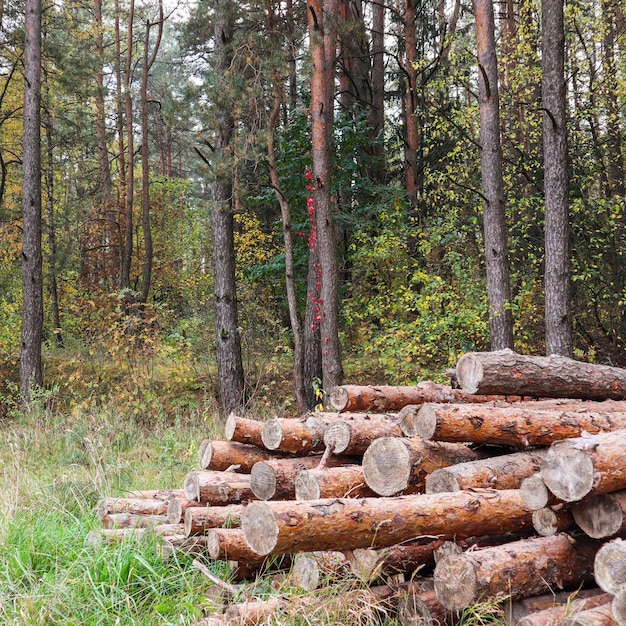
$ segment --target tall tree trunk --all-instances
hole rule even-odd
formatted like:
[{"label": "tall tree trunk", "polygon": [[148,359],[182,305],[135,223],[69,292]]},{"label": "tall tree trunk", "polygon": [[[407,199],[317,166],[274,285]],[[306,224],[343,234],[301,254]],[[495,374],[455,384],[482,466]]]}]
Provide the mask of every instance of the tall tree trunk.
[{"label": "tall tree trunk", "polygon": [[311,81],[311,114],[312,122],[313,198],[321,276],[320,298],[318,299],[321,337],[323,384],[325,390],[341,384],[343,378],[338,323],[338,275],[336,241],[331,186],[333,148],[332,143],[334,91],[334,64],[336,49],[335,35],[331,24],[336,12],[336,0],[307,0],[307,11],[312,70]]},{"label": "tall tree trunk", "polygon": [[[218,374],[218,390],[220,407],[224,415],[242,408],[244,403],[244,378],[238,322],[232,204],[233,189],[232,178],[228,178],[227,168],[222,166],[211,184],[212,204],[213,260],[215,308],[216,350]],[[230,64],[233,29],[233,13],[224,2],[219,2],[216,7],[214,39],[214,71],[221,77]],[[234,128],[233,118],[227,106],[222,106],[216,122],[217,134],[215,154],[226,159]]]},{"label": "tall tree trunk", "polygon": [[403,20],[404,26],[404,61],[401,67],[404,77],[403,111],[405,132],[404,137],[405,179],[405,188],[407,192],[411,209],[415,209],[417,205],[418,189],[418,155],[420,139],[419,121],[416,114],[417,110],[417,71],[416,67],[417,55],[417,45],[415,0],[406,0],[405,12]]},{"label": "tall tree trunk", "polygon": [[572,355],[573,345],[570,294],[570,232],[568,198],[568,179],[566,114],[564,67],[564,11],[563,0],[542,0],[542,75],[543,139],[545,206],[545,310],[546,354]]},{"label": "tall tree trunk", "polygon": [[375,0],[372,7],[372,26],[371,37],[372,59],[371,82],[371,101],[368,113],[369,137],[372,143],[371,154],[375,157],[376,161],[370,168],[369,174],[374,182],[382,184],[386,178],[385,157],[385,150],[383,141],[385,113],[385,105],[384,101],[385,91],[384,42],[385,16],[385,6],[382,1]]},{"label": "tall tree trunk", "polygon": [[479,71],[480,135],[481,143],[481,168],[482,174],[484,237],[491,344],[492,351],[513,347],[512,314],[508,305],[511,297],[509,272],[505,204],[502,176],[502,156],[500,138],[500,124],[498,74],[496,51],[494,18],[492,0],[474,0]]},{"label": "tall tree trunk", "polygon": [[43,384],[42,352],[43,320],[43,280],[41,232],[42,228],[41,211],[41,134],[40,130],[41,76],[41,33],[42,17],[40,0],[25,0],[24,94],[23,120],[23,137],[22,141],[23,155],[22,292],[23,300],[20,357],[20,393],[23,405],[29,405],[32,389]]}]

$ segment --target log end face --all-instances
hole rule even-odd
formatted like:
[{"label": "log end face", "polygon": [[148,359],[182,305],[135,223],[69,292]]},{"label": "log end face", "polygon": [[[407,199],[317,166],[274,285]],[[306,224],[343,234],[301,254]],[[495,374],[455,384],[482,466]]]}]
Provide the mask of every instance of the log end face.
[{"label": "log end face", "polygon": [[369,488],[380,496],[391,496],[399,493],[406,489],[409,483],[412,469],[412,464],[408,450],[400,438],[388,437],[383,437],[376,440],[369,446],[364,455],[362,464],[364,479]]},{"label": "log end face", "polygon": [[425,493],[430,494],[449,492],[456,492],[461,490],[457,477],[451,472],[445,469],[436,470],[426,477],[425,486]]},{"label": "log end face", "polygon": [[594,469],[592,459],[584,452],[568,446],[566,440],[552,445],[542,465],[541,476],[548,489],[558,498],[566,502],[574,502],[580,500],[592,490],[594,481]]},{"label": "log end face", "polygon": [[226,421],[224,431],[226,441],[231,441],[234,435],[236,429],[237,423],[237,417],[235,413],[230,413]]},{"label": "log end face", "polygon": [[180,523],[183,516],[183,505],[178,499],[174,498],[169,501],[167,507],[166,519],[166,523],[171,524],[176,524]]},{"label": "log end face", "polygon": [[556,513],[551,508],[544,508],[533,511],[532,518],[533,526],[538,535],[543,536],[554,536],[558,531],[558,521]]},{"label": "log end face", "polygon": [[276,546],[279,533],[279,528],[276,516],[271,506],[264,502],[259,501],[249,503],[246,507],[241,518],[241,526],[245,542],[255,552],[260,555],[265,556],[271,553]]},{"label": "log end face", "polygon": [[465,353],[458,361],[456,367],[456,375],[457,381],[463,391],[467,393],[474,394],[478,391],[479,384],[482,380],[484,374],[482,365],[479,359],[472,353]]},{"label": "log end face", "polygon": [[276,493],[277,485],[276,474],[273,468],[266,462],[262,461],[254,464],[251,470],[250,477],[250,487],[255,496],[261,500],[268,500],[273,498]]},{"label": "log end face", "polygon": [[598,539],[612,536],[618,533],[621,529],[624,523],[624,514],[620,504],[609,494],[594,497],[575,504],[572,508],[572,512],[574,520],[580,529],[587,535],[592,538]]},{"label": "log end face", "polygon": [[344,387],[340,386],[336,386],[330,390],[328,398],[330,405],[338,411],[344,411],[348,405],[349,401],[349,395],[347,391]]},{"label": "log end face", "polygon": [[437,428],[437,420],[436,405],[427,403],[422,405],[415,415],[413,422],[412,430],[414,434],[410,436],[420,437],[425,440],[431,440],[435,436]]},{"label": "log end face", "polygon": [[221,555],[220,544],[220,540],[219,533],[214,529],[210,529],[212,530],[207,531],[206,538],[206,545],[207,551],[210,557],[214,559],[218,559]]},{"label": "log end face", "polygon": [[185,496],[188,500],[192,500],[199,501],[200,497],[200,489],[198,476],[197,472],[192,471],[187,474],[184,480],[184,486],[183,488]]},{"label": "log end face", "polygon": [[543,480],[540,473],[537,473],[524,479],[520,486],[520,496],[526,507],[531,510],[538,510],[547,506],[550,500],[550,493]]},{"label": "log end face", "polygon": [[210,465],[212,456],[212,444],[210,439],[204,439],[199,446],[198,458],[200,467],[203,469],[208,469]]},{"label": "log end face", "polygon": [[321,497],[321,493],[319,483],[313,474],[307,470],[301,470],[298,474],[294,482],[296,500],[300,501],[305,500],[316,500]]},{"label": "log end face", "polygon": [[403,434],[408,437],[413,437],[417,436],[416,427],[416,423],[420,410],[423,405],[407,405],[398,412],[398,419],[400,428]]},{"label": "log end face", "polygon": [[596,555],[594,563],[594,577],[597,584],[603,591],[615,595],[626,586],[626,542],[619,540],[615,540],[602,546]]},{"label": "log end face", "polygon": [[434,586],[437,599],[447,610],[458,611],[470,605],[476,598],[478,589],[478,582],[474,568],[470,561],[462,555],[449,555],[444,557],[438,562],[434,574]]},{"label": "log end face", "polygon": [[265,447],[269,450],[278,450],[283,439],[283,434],[281,425],[278,419],[271,419],[264,424],[261,431],[261,439]]},{"label": "log end face", "polygon": [[325,446],[330,447],[333,454],[341,454],[346,450],[350,442],[351,432],[349,424],[342,422],[337,422],[326,428],[323,434],[323,439]]}]

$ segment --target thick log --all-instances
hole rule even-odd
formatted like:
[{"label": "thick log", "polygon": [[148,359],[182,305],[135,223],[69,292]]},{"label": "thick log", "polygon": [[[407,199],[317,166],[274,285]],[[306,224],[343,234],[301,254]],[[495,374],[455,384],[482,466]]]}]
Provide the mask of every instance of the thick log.
[{"label": "thick log", "polygon": [[[466,442],[505,445],[521,448],[532,446],[548,446],[558,440],[579,437],[584,433],[591,434],[622,429],[626,428],[626,412],[593,410],[592,407],[570,411],[560,408],[556,410],[541,408],[522,409],[513,405],[502,407],[494,406],[429,404],[422,405],[413,420],[405,420],[400,424],[406,436],[414,436],[442,441]],[[596,407],[605,403],[589,403]]]},{"label": "thick log", "polygon": [[[311,455],[311,456],[276,459],[255,464],[250,475],[250,487],[255,496],[261,500],[279,499],[288,500],[295,498],[295,482],[299,472],[305,469],[313,469],[318,467],[322,459],[322,455]],[[347,461],[345,457],[330,457],[326,458],[325,462],[328,467],[336,467]],[[349,457],[350,462],[354,462],[355,458]]]},{"label": "thick log", "polygon": [[489,599],[505,597],[514,599],[548,592],[555,587],[563,589],[577,586],[592,576],[594,556],[600,544],[591,540],[575,540],[565,533],[548,537],[535,537],[458,555],[448,555],[439,561],[434,571],[435,591],[439,602],[450,610],[460,610],[475,602],[478,598]]},{"label": "thick log", "polygon": [[420,536],[434,536],[448,539],[470,537],[488,534],[503,534],[514,528],[520,533],[532,528],[531,512],[522,504],[518,490],[478,490],[474,492],[464,492],[403,496],[391,498],[333,499],[285,502],[281,501],[251,502],[243,512],[241,524],[247,543],[259,554],[281,554],[303,551],[337,550],[385,547],[414,539]]},{"label": "thick log", "polygon": [[250,487],[250,475],[231,472],[220,472],[209,470],[188,472],[184,480],[184,489],[187,499],[213,505],[224,505],[241,503],[256,499]]},{"label": "thick log", "polygon": [[613,626],[621,623],[614,619],[613,602],[608,602],[601,606],[583,610],[578,613],[568,618],[563,622],[563,626]]},{"label": "thick log", "polygon": [[389,496],[401,493],[416,493],[424,490],[426,477],[437,469],[455,464],[474,460],[478,458],[477,453],[463,444],[433,442],[406,438],[384,437],[378,439],[371,444],[363,456],[362,464],[364,477],[367,484],[374,492],[382,496]]},{"label": "thick log", "polygon": [[582,616],[584,612],[591,609],[604,606],[611,603],[613,596],[603,592],[594,590],[594,595],[586,597],[579,597],[579,592],[569,593],[566,601],[557,605],[553,594],[550,595],[552,607],[527,614],[516,622],[517,626],[554,626],[569,623],[567,620],[576,618]]},{"label": "thick log", "polygon": [[524,479],[520,486],[520,496],[527,507],[532,510],[537,510],[553,504],[557,502],[557,498],[549,491],[544,482],[540,472],[539,472]]},{"label": "thick log", "polygon": [[593,538],[603,538],[615,535],[626,535],[626,490],[591,497],[572,504],[572,511],[575,522],[584,533]]},{"label": "thick log", "polygon": [[567,502],[579,501],[585,496],[596,495],[626,489],[626,465],[622,462],[626,454],[626,429],[555,442],[551,446],[542,465],[541,476],[548,489],[558,498]]},{"label": "thick log", "polygon": [[520,355],[508,349],[496,352],[474,353],[467,353],[460,358],[456,367],[457,379],[464,392],[481,394],[506,393],[540,397],[577,398],[598,400],[611,399],[622,400],[626,398],[626,371],[619,368],[576,361],[562,356],[554,355],[545,357]]},{"label": "thick log", "polygon": [[221,471],[229,470],[244,473],[250,473],[253,464],[276,457],[263,448],[250,444],[246,444],[233,441],[226,441],[206,439],[201,442],[199,449],[199,464],[202,469]]},{"label": "thick log", "polygon": [[267,450],[289,453],[302,454],[314,452],[320,452],[325,449],[324,438],[325,429],[338,419],[337,414],[327,413],[313,413],[301,418],[277,418],[267,421],[264,425],[261,433],[263,444]]},{"label": "thick log", "polygon": [[571,530],[575,525],[573,517],[569,507],[561,505],[557,505],[553,507],[547,507],[533,511],[532,518],[533,522],[533,526],[538,535],[543,536],[551,536],[563,532]]},{"label": "thick log", "polygon": [[515,401],[521,398],[497,396],[485,397],[466,393],[458,389],[428,381],[423,381],[414,386],[368,386],[346,385],[333,388],[329,394],[329,401],[332,406],[339,411],[372,411],[376,412],[397,411],[409,405],[417,405],[427,402],[445,403],[462,402],[484,402],[496,400],[507,401]]},{"label": "thick log", "polygon": [[246,418],[231,413],[226,421],[224,431],[226,440],[241,443],[254,445],[258,447],[263,447],[261,433],[264,423],[263,421]]},{"label": "thick log", "polygon": [[346,465],[338,467],[328,467],[320,469],[301,470],[295,478],[294,484],[296,500],[315,500],[323,498],[351,498],[376,497],[375,493],[366,485],[362,467],[358,465]]},{"label": "thick log", "polygon": [[604,591],[615,595],[618,592],[626,587],[626,541],[618,538],[604,544],[595,557],[594,572],[595,580],[598,586]]},{"label": "thick log", "polygon": [[244,539],[243,534],[240,528],[214,528],[207,531],[206,536],[206,540],[207,550],[210,557],[217,560],[232,561],[257,562],[261,562],[265,559],[250,549]]},{"label": "thick log", "polygon": [[103,498],[98,502],[97,509],[98,518],[102,519],[105,515],[123,513],[128,513],[140,515],[167,515],[168,501],[154,498]]},{"label": "thick log", "polygon": [[241,504],[234,504],[223,506],[193,507],[186,510],[184,516],[184,531],[186,536],[204,534],[207,529],[223,527],[236,527],[240,526],[241,515],[245,506]]},{"label": "thick log", "polygon": [[426,493],[433,493],[464,490],[478,487],[500,489],[511,489],[520,488],[523,480],[539,471],[546,453],[545,449],[532,451],[514,453],[462,463],[436,470],[426,478],[425,487]]},{"label": "thick log", "polygon": [[347,421],[338,421],[328,426],[324,433],[324,445],[330,447],[332,454],[363,455],[371,443],[380,437],[402,437],[403,433],[398,423],[385,418],[371,418]]},{"label": "thick log", "polygon": [[131,513],[112,513],[101,516],[101,523],[105,529],[122,528],[147,528],[161,524],[168,523],[167,515],[146,515]]},{"label": "thick log", "polygon": [[612,614],[614,619],[619,626],[626,626],[626,587],[617,592],[614,597],[612,605]]}]

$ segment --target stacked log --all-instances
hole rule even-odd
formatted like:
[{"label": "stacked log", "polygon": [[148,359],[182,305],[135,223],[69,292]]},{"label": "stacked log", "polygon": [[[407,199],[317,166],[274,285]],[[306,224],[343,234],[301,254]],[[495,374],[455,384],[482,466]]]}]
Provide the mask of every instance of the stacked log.
[{"label": "stacked log", "polygon": [[[480,599],[513,603],[563,588],[567,598],[547,616],[535,609],[518,621],[509,615],[507,623],[534,626],[551,623],[626,623],[618,614],[626,614],[626,558],[618,536],[626,536],[626,470],[621,460],[626,452],[626,373],[620,369],[581,363],[560,357],[527,357],[503,350],[496,353],[471,353],[461,358],[455,371],[460,390],[429,382],[410,387],[358,387],[353,385],[331,390],[329,398],[337,413],[314,413],[297,418],[280,417],[265,422],[231,414],[226,423],[223,440],[203,440],[200,446],[199,469],[189,472],[181,489],[103,501],[99,510],[104,526],[118,519],[118,525],[134,525],[133,533],[162,535],[163,552],[183,551],[233,563],[240,578],[257,575],[272,563],[292,564],[292,584],[309,589],[326,580],[319,568],[332,569],[334,578],[345,577],[347,571],[370,584],[396,590],[369,596],[394,611],[402,624],[438,622],[453,625],[463,609]],[[213,622],[230,623],[229,613],[252,624],[286,607],[286,599],[268,604],[253,604],[254,612],[235,605]],[[597,603],[580,604],[574,612],[564,609],[581,590],[597,583],[605,595]],[[431,586],[399,598],[397,589],[404,577]],[[607,570],[615,580],[605,589],[597,577]],[[619,554],[620,565],[603,563],[610,552]],[[164,531],[175,520],[176,530]]]}]

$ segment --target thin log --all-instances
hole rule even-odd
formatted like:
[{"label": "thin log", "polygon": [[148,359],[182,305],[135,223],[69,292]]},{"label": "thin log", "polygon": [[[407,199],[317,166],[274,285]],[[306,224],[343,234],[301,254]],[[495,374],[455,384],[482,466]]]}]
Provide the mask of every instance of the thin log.
[{"label": "thin log", "polygon": [[339,411],[366,411],[383,412],[400,410],[409,405],[417,405],[427,402],[435,402],[439,403],[450,402],[486,402],[495,400],[508,401],[515,401],[521,398],[497,396],[487,397],[468,394],[458,389],[428,381],[423,381],[414,386],[369,386],[345,385],[333,388],[329,394],[329,401],[332,406]]},{"label": "thin log", "polygon": [[113,513],[102,516],[101,523],[105,529],[122,528],[147,528],[161,524],[168,523],[167,515],[144,515],[132,513]]},{"label": "thin log", "polygon": [[312,591],[318,588],[324,577],[332,576],[334,577],[345,576],[346,571],[346,556],[341,552],[315,552],[311,553],[299,553],[294,557],[288,579],[288,583],[298,588],[308,591]]},{"label": "thin log", "polygon": [[264,559],[250,549],[244,539],[243,534],[240,528],[214,528],[207,531],[206,538],[206,543],[209,556],[214,559],[228,561],[262,562]]},{"label": "thin log", "polygon": [[188,472],[184,480],[184,491],[188,499],[212,505],[236,504],[256,499],[250,487],[250,476],[246,474],[240,474],[233,472],[220,472],[209,470]]},{"label": "thin log", "polygon": [[626,370],[619,368],[576,361],[559,355],[553,355],[545,357],[520,355],[508,349],[496,352],[474,353],[467,353],[460,358],[456,365],[457,380],[465,392],[481,394],[506,393],[540,397],[577,398],[598,400],[611,399],[622,400],[626,398]]},{"label": "thin log", "polygon": [[[169,501],[166,515],[168,523],[184,523],[184,519],[185,511],[190,508],[197,508],[201,505],[195,500],[190,500],[186,498],[182,499],[177,498]],[[206,503],[203,507],[207,507]]]},{"label": "thin log", "polygon": [[494,406],[429,404],[423,404],[413,420],[406,420],[400,423],[405,435],[444,441],[463,441],[485,444],[507,445],[523,449],[532,446],[548,446],[556,441],[580,436],[584,433],[592,434],[626,428],[626,412],[612,411],[603,412],[594,408],[605,403],[591,403],[594,407],[569,411],[560,408],[556,410],[540,408],[521,409],[513,405],[502,407]]},{"label": "thin log", "polygon": [[223,471],[228,470],[243,473],[249,473],[253,465],[257,462],[267,460],[276,457],[265,449],[251,444],[240,443],[233,441],[226,441],[205,439],[201,443],[199,449],[199,464],[202,469],[207,469],[219,471]]},{"label": "thin log", "polygon": [[614,614],[614,601],[612,601],[600,606],[583,610],[571,617],[569,617],[563,622],[563,626],[613,626],[617,623],[619,625],[625,623],[615,619]]},{"label": "thin log", "polygon": [[594,556],[600,544],[591,540],[575,540],[565,533],[547,537],[534,537],[503,545],[456,555],[448,555],[439,561],[434,571],[435,592],[442,605],[450,610],[460,610],[475,602],[478,598],[493,599],[506,597],[514,599],[544,593],[555,587],[565,588],[579,585],[592,576]]},{"label": "thin log", "polygon": [[597,495],[626,489],[626,465],[622,462],[626,454],[626,429],[556,442],[551,446],[542,465],[541,476],[548,489],[558,498],[567,502],[579,501],[586,496]]},{"label": "thin log", "polygon": [[166,560],[179,553],[198,556],[201,555],[208,556],[207,541],[207,537],[203,535],[189,537],[182,534],[176,535],[169,535],[161,537],[158,547],[158,553],[162,560]]},{"label": "thin log", "polygon": [[558,499],[549,491],[544,482],[540,472],[539,472],[524,479],[520,486],[520,496],[527,507],[532,510],[537,510],[555,503]]},{"label": "thin log", "polygon": [[344,465],[344,466],[319,469],[301,470],[297,475],[294,482],[295,500],[314,500],[324,498],[351,498],[376,497],[375,493],[366,485],[361,465]]},{"label": "thin log", "polygon": [[154,498],[103,498],[98,502],[97,509],[97,514],[100,519],[109,514],[128,513],[142,515],[167,515],[168,501]]},{"label": "thin log", "polygon": [[370,418],[347,421],[337,421],[328,426],[325,431],[323,440],[325,445],[330,447],[333,454],[357,455],[363,455],[371,443],[380,437],[402,437],[403,433],[398,423],[385,418]]},{"label": "thin log", "polygon": [[245,506],[241,504],[235,504],[223,506],[193,507],[186,510],[184,516],[184,531],[186,536],[204,534],[207,529],[223,527],[239,527],[241,516]]},{"label": "thin log", "polygon": [[162,524],[149,528],[120,528],[102,529],[95,531],[90,531],[85,540],[86,545],[98,546],[104,543],[113,544],[128,540],[135,540],[144,538],[151,535],[162,535],[166,536],[173,535],[182,535],[184,531],[183,524]]},{"label": "thin log", "polygon": [[455,464],[474,460],[478,458],[478,454],[463,444],[433,442],[406,438],[384,437],[378,439],[371,444],[363,456],[362,464],[364,477],[367,484],[374,492],[382,496],[389,496],[401,493],[416,493],[424,490],[426,477],[437,469]]},{"label": "thin log", "polygon": [[261,433],[264,423],[263,421],[246,418],[239,416],[232,412],[226,420],[224,433],[227,441],[230,441],[254,445],[258,447],[263,447],[263,442],[261,437]]},{"label": "thin log", "polygon": [[247,543],[259,554],[281,554],[304,551],[337,550],[384,547],[416,539],[421,536],[435,536],[448,539],[470,537],[488,534],[502,534],[514,528],[520,533],[532,528],[531,512],[522,504],[518,490],[478,490],[474,492],[464,492],[403,496],[391,498],[331,499],[308,501],[288,501],[251,502],[243,512],[241,524]]},{"label": "thin log", "polygon": [[545,449],[509,454],[462,463],[436,470],[426,477],[425,488],[426,493],[435,493],[449,491],[457,491],[479,487],[499,489],[511,489],[520,488],[522,481],[540,470],[542,462],[546,454]]},{"label": "thin log", "polygon": [[588,536],[595,538],[602,538],[626,534],[626,490],[590,497],[572,505],[572,511],[575,522]]},{"label": "thin log", "polygon": [[565,506],[558,505],[553,507],[547,507],[533,511],[532,518],[533,522],[533,526],[538,535],[543,536],[551,536],[561,532],[570,531],[575,525],[574,521],[570,508]]},{"label": "thin log", "polygon": [[626,587],[626,541],[618,538],[604,544],[595,557],[594,572],[595,580],[598,586],[604,591],[615,595],[618,592]]},{"label": "thin log", "polygon": [[167,502],[172,499],[179,498],[185,499],[184,489],[152,489],[150,490],[137,490],[128,492],[127,497],[134,499],[152,499],[161,500]]},{"label": "thin log", "polygon": [[[254,495],[261,500],[279,499],[288,500],[295,498],[295,481],[300,471],[307,469],[316,469],[322,461],[322,455],[310,455],[310,456],[275,459],[257,463],[252,469],[250,476],[250,487]],[[325,459],[326,467],[336,467],[346,462],[346,457],[331,457]],[[350,461],[354,462],[355,458],[349,457]]]},{"label": "thin log", "polygon": [[296,418],[276,418],[268,421],[264,424],[261,434],[263,444],[267,450],[301,454],[323,451],[326,447],[323,440],[325,430],[336,418],[335,414],[320,413],[318,414],[310,414],[306,419]]},{"label": "thin log", "polygon": [[527,614],[516,622],[517,626],[554,626],[569,623],[567,620],[582,616],[587,610],[604,606],[611,603],[613,596],[598,590],[594,590],[594,595],[586,597],[579,597],[579,592],[568,593],[566,601],[555,606],[555,595],[550,595],[552,607]]}]

